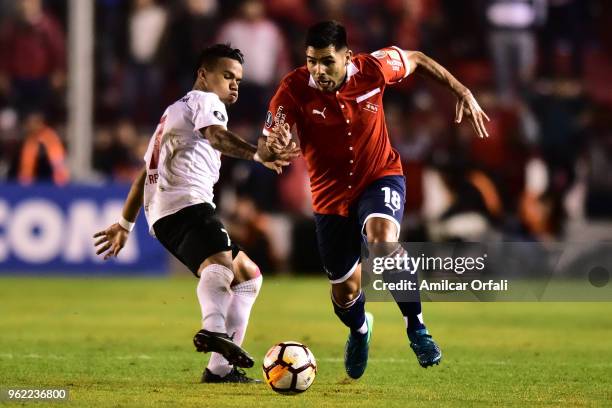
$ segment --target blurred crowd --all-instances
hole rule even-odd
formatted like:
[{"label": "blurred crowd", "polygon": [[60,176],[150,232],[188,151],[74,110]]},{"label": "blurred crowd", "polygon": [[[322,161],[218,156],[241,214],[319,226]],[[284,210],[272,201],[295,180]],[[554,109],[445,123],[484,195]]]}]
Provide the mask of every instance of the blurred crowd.
[{"label": "blurred crowd", "polygon": [[[129,182],[141,167],[148,140],[164,108],[192,88],[196,57],[201,47],[217,42],[229,42],[244,52],[246,61],[239,102],[229,110],[230,128],[254,143],[259,136],[269,99],[283,74],[304,63],[303,39],[307,26],[322,19],[336,19],[347,27],[350,47],[356,52],[369,52],[393,44],[408,50],[419,50],[439,61],[471,89],[490,118],[487,140],[477,139],[469,124],[453,125],[455,98],[441,87],[415,75],[386,91],[385,112],[392,143],[402,156],[408,191],[402,240],[470,240],[493,239],[540,241],[596,238],[585,226],[612,219],[612,89],[607,73],[612,72],[612,3],[605,0],[223,0],[96,0],[95,5],[95,131],[92,158],[99,180]],[[0,181],[68,183],[70,178],[66,162],[67,5],[67,0],[0,0]],[[225,159],[216,197],[233,237],[266,269],[314,270],[319,268],[305,164],[298,159],[279,176],[253,163]]]}]

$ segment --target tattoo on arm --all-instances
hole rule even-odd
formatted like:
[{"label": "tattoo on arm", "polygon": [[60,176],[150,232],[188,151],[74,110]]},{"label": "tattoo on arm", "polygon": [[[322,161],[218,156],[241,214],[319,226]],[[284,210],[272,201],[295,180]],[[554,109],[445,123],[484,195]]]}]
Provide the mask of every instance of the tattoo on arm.
[{"label": "tattoo on arm", "polygon": [[212,147],[218,150],[223,154],[232,157],[247,160],[252,160],[254,155],[258,148],[246,141],[236,134],[219,126],[210,126],[201,131],[203,133],[204,137],[208,139]]}]

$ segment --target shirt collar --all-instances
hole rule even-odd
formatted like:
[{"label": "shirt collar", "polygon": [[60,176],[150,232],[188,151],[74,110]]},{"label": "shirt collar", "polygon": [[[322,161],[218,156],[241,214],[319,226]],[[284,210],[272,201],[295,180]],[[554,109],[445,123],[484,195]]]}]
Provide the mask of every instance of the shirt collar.
[{"label": "shirt collar", "polygon": [[[359,72],[359,70],[353,62],[351,61],[347,67],[347,80],[351,78],[354,75]],[[308,85],[313,88],[317,88],[317,86],[315,81],[312,75],[310,75]]]}]

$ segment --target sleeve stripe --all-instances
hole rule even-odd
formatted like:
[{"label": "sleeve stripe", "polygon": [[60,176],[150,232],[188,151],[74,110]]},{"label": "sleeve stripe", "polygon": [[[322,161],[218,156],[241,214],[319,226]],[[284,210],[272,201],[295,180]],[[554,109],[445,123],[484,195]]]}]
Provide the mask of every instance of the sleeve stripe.
[{"label": "sleeve stripe", "polygon": [[404,64],[405,69],[405,73],[403,77],[404,78],[405,78],[409,75],[410,71],[410,63],[406,60],[405,55],[403,50],[396,46],[391,46],[391,48],[395,49],[399,54],[403,64]]},{"label": "sleeve stripe", "polygon": [[371,97],[372,96],[377,94],[381,92],[380,87],[378,87],[356,98],[356,102],[359,103]]},{"label": "sleeve stripe", "polygon": [[264,128],[262,131],[263,135],[267,137],[268,135],[269,137],[270,133],[267,129]]}]

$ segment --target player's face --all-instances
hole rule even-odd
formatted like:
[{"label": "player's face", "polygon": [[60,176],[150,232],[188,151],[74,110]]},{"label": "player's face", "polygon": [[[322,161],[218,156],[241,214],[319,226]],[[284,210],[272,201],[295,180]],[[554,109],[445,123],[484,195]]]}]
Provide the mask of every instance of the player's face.
[{"label": "player's face", "polygon": [[222,102],[228,105],[236,102],[238,98],[238,88],[242,79],[243,71],[242,65],[236,60],[229,58],[220,58],[212,70],[201,68],[198,74],[202,76],[207,91],[217,94]]},{"label": "player's face", "polygon": [[306,51],[307,67],[310,73],[314,79],[318,89],[329,92],[334,91],[341,86],[346,75],[347,67],[352,56],[352,51],[345,48],[336,51],[335,46],[331,45],[325,48],[317,49],[311,46],[307,47]]}]

